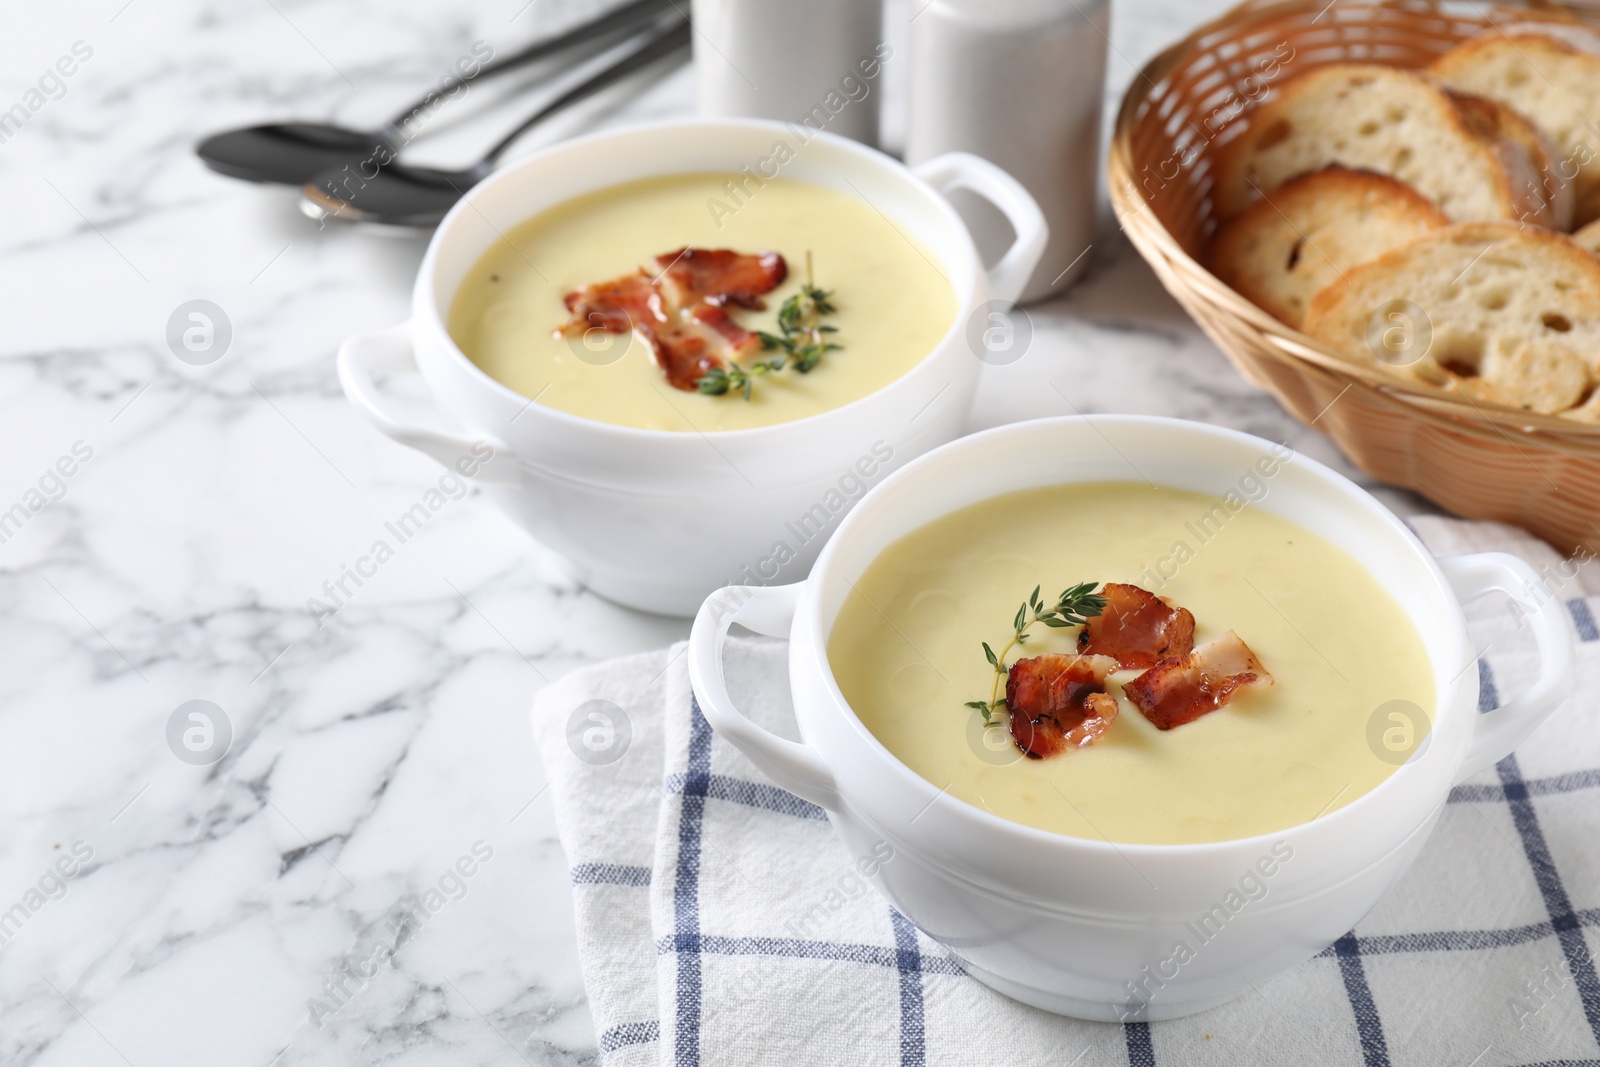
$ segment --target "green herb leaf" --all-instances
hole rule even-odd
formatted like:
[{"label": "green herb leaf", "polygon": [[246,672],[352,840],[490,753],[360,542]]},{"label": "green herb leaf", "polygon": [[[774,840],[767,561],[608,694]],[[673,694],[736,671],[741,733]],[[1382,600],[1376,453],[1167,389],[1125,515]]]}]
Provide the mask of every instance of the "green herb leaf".
[{"label": "green herb leaf", "polygon": [[714,368],[697,381],[698,391],[704,395],[722,395],[728,391],[730,384],[729,376],[726,371],[720,368]]},{"label": "green herb leaf", "polygon": [[754,330],[763,350],[780,352],[775,358],[754,363],[747,370],[736,364],[710,371],[696,382],[700,393],[707,395],[722,395],[738,389],[749,401],[754,377],[783,370],[791,365],[797,373],[805,374],[815,369],[827,352],[840,350],[844,347],[825,339],[823,335],[839,332],[837,327],[820,321],[823,316],[836,313],[837,309],[831,300],[832,292],[815,287],[812,278],[811,255],[807,252],[805,280],[799,292],[791,295],[780,306],[777,315],[778,334]]},{"label": "green herb leaf", "polygon": [[1009,673],[1004,660],[1012,649],[1027,644],[1029,627],[1038,621],[1051,628],[1063,628],[1080,625],[1103,612],[1107,602],[1105,597],[1094,592],[1100,582],[1083,582],[1064,590],[1055,604],[1047,608],[1040,598],[1042,586],[1037,586],[1019,608],[1013,621],[1013,637],[997,655],[987,642],[981,642],[985,657],[995,672],[989,701],[968,701],[965,706],[982,710],[987,725],[998,725],[990,716],[1007,702],[1000,693],[1000,679]]}]

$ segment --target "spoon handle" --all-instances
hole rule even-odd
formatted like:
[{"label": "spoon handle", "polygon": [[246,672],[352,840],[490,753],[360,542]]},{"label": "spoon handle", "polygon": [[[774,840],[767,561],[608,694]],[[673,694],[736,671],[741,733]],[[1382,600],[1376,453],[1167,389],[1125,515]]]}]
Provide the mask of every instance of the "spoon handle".
[{"label": "spoon handle", "polygon": [[[580,24],[557,36],[538,40],[517,52],[485,64],[472,74],[462,79],[462,84],[488,79],[547,57],[569,51],[607,36],[618,35],[647,26],[671,9],[678,9],[675,0],[632,0],[589,21]],[[385,124],[385,131],[398,132],[419,111],[431,106],[442,94],[440,89],[431,89],[428,93],[402,110]]]},{"label": "spoon handle", "polygon": [[639,46],[590,78],[573,87],[543,107],[506,135],[487,152],[480,166],[493,164],[521,135],[540,122],[659,60],[689,48],[692,39],[690,22],[686,19],[676,19],[666,27],[639,37]]}]

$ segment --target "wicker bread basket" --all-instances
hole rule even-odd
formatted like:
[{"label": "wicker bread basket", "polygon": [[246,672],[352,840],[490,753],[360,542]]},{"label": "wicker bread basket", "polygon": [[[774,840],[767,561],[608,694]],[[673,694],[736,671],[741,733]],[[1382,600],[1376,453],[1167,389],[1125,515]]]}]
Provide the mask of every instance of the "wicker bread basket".
[{"label": "wicker bread basket", "polygon": [[1368,0],[1251,0],[1155,57],[1135,79],[1122,104],[1109,158],[1109,188],[1121,226],[1164,284],[1248,380],[1272,393],[1294,416],[1330,434],[1355,465],[1384,482],[1416,490],[1459,516],[1520,524],[1564,551],[1600,551],[1600,426],[1488,404],[1416,384],[1385,365],[1354,363],[1282,323],[1228,288],[1200,265],[1202,253],[1217,224],[1210,197],[1213,152],[1246,128],[1253,103],[1270,97],[1272,84],[1315,66],[1351,60],[1417,68],[1484,29],[1526,19],[1578,18],[1600,24],[1600,15],[1543,4],[1523,6]]}]

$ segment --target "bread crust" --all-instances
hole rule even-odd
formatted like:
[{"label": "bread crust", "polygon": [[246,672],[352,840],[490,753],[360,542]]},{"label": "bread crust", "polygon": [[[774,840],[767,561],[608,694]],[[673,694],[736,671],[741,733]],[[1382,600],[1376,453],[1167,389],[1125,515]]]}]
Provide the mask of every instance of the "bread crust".
[{"label": "bread crust", "polygon": [[1424,351],[1411,351],[1397,368],[1414,379],[1481,401],[1549,414],[1568,413],[1581,418],[1600,378],[1600,260],[1565,235],[1544,229],[1498,222],[1476,222],[1444,227],[1353,269],[1313,297],[1303,331],[1354,361],[1379,362],[1371,332],[1399,308],[1406,321],[1395,319],[1414,336],[1432,338]]},{"label": "bread crust", "polygon": [[1430,199],[1393,177],[1334,164],[1289,180],[1254,203],[1217,233],[1207,254],[1208,266],[1219,279],[1287,325],[1299,328],[1314,295],[1354,267],[1450,222]]},{"label": "bread crust", "polygon": [[1377,171],[1403,180],[1430,198],[1455,221],[1484,218],[1526,221],[1547,226],[1556,220],[1539,181],[1539,172],[1527,149],[1500,127],[1514,125],[1494,109],[1453,99],[1436,79],[1422,72],[1373,64],[1336,63],[1306,71],[1281,84],[1273,97],[1254,111],[1243,134],[1226,144],[1218,154],[1214,201],[1218,216],[1224,220],[1239,216],[1257,197],[1296,175],[1333,163]]},{"label": "bread crust", "polygon": [[1600,218],[1600,122],[1596,122],[1596,102],[1600,100],[1600,33],[1577,23],[1528,21],[1488,30],[1451,50],[1430,64],[1429,71],[1450,86],[1494,99],[1512,108],[1532,122],[1551,142],[1554,153],[1542,176],[1547,187],[1570,189],[1574,204],[1573,221],[1578,226]]},{"label": "bread crust", "polygon": [[1600,220],[1596,220],[1574,232],[1571,236],[1575,243],[1596,255],[1600,257]]},{"label": "bread crust", "polygon": [[1479,124],[1501,158],[1506,173],[1513,182],[1521,182],[1527,200],[1534,209],[1523,221],[1537,222],[1537,214],[1550,220],[1542,224],[1564,232],[1572,229],[1576,199],[1574,182],[1559,179],[1557,169],[1559,158],[1555,145],[1535,124],[1512,107],[1492,98],[1447,88],[1448,94],[1469,124]]}]

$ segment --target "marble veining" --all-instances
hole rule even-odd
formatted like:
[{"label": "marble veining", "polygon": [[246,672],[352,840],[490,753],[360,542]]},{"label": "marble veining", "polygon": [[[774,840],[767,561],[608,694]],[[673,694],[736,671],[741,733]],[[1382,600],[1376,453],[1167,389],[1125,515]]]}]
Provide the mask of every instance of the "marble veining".
[{"label": "marble veining", "polygon": [[[12,5],[0,19],[0,109],[27,98],[42,73],[81,41],[93,55],[1,145],[0,508],[36,490],[49,500],[0,543],[0,656],[0,1062],[12,1065],[594,1063],[596,1050],[573,951],[568,882],[525,715],[534,691],[572,667],[685,637],[688,624],[624,611],[580,589],[476,492],[443,508],[321,624],[306,609],[441,472],[366,428],[342,401],[331,357],[343,336],[403,320],[423,241],[310,222],[286,190],[248,186],[208,173],[190,153],[199,135],[234,124],[300,115],[374,123],[429,84],[479,40],[506,51],[585,12],[586,0],[495,0],[447,9],[417,1],[88,0],[76,5]],[[1034,346],[1018,364],[986,371],[977,424],[1073,411],[1142,411],[1202,418],[1280,439],[1343,468],[1331,446],[1238,377],[1160,287],[1104,211],[1089,277],[1063,300],[1033,310]],[[1224,4],[1136,0],[1113,13],[1112,101],[1147,55]],[[206,367],[179,362],[166,347],[168,315],[193,298],[220,305],[233,326],[226,355]],[[227,756],[209,767],[182,762],[168,745],[168,718],[193,699],[219,707],[233,736]],[[467,159],[527,103],[494,111],[485,93],[461,101],[467,118],[416,150],[428,162]],[[688,112],[691,82],[683,70],[620,107],[582,119],[588,127]],[[79,443],[92,454],[59,483],[45,476]],[[1385,491],[1397,510],[1417,510],[1416,497]]]}]

